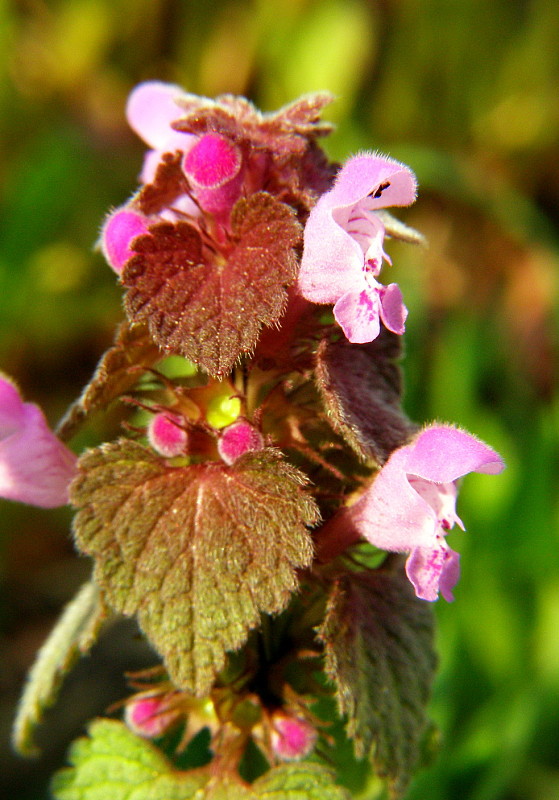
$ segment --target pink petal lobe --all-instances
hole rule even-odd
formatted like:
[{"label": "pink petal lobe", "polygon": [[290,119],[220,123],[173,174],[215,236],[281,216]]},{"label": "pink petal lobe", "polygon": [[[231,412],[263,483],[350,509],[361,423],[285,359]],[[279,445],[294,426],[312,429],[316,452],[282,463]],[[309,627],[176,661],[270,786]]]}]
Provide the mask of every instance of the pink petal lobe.
[{"label": "pink petal lobe", "polygon": [[396,334],[401,335],[405,332],[405,323],[408,313],[406,306],[404,305],[401,291],[398,285],[393,283],[379,289],[380,305],[380,316],[382,321],[386,328]]},{"label": "pink petal lobe", "polygon": [[439,483],[449,483],[472,471],[490,474],[499,474],[504,468],[504,462],[497,453],[471,434],[451,426],[437,425],[425,429],[416,437],[408,464],[408,473]]},{"label": "pink petal lobe", "polygon": [[184,116],[184,112],[176,101],[185,95],[184,91],[178,86],[157,81],[149,81],[140,84],[134,88],[129,96],[126,108],[126,114],[129,125],[151,148],[158,150],[164,150],[172,132],[171,123]]},{"label": "pink petal lobe", "polygon": [[338,300],[333,309],[335,319],[342,329],[347,339],[354,343],[365,343],[373,341],[380,334],[380,324],[379,317],[380,305],[378,292],[367,287],[361,291],[349,291]]},{"label": "pink petal lobe", "polygon": [[459,554],[449,548],[442,542],[440,545],[431,548],[423,547],[417,547],[411,553],[406,563],[406,572],[415,589],[417,597],[432,602],[438,599],[439,591],[447,602],[452,602],[454,598],[452,590],[460,577]]}]

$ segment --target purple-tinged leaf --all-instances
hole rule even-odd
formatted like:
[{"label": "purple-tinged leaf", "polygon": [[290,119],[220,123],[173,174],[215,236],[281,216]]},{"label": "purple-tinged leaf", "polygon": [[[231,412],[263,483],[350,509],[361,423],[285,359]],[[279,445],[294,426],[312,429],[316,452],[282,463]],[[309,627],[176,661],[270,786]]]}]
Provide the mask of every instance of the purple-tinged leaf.
[{"label": "purple-tinged leaf", "polygon": [[371,343],[358,345],[342,340],[332,343],[325,340],[321,344],[317,353],[316,372],[317,384],[334,429],[340,432],[359,455],[364,458],[373,458],[379,466],[384,463],[392,451],[406,442],[416,428],[406,417],[400,407],[402,388],[401,373],[397,361],[400,354],[400,338],[383,329],[380,336]]},{"label": "purple-tinged leaf", "polygon": [[313,500],[304,492],[305,476],[282,460],[278,451],[269,449],[248,453],[229,466],[214,461],[176,468],[137,442],[121,440],[88,452],[79,461],[79,475],[72,487],[72,501],[78,510],[73,527],[79,549],[95,558],[95,577],[116,610],[128,615],[137,614],[140,626],[161,654],[172,679],[179,686],[202,696],[208,692],[216,673],[224,666],[226,652],[239,648],[262,614],[282,611],[297,586],[295,570],[309,565],[312,558],[311,538],[305,526],[316,523],[318,514]]},{"label": "purple-tinged leaf", "polygon": [[123,282],[128,289],[125,305],[131,321],[147,321],[153,338],[167,352],[177,352],[199,365],[212,375],[222,377],[229,372],[240,357],[254,348],[262,326],[270,326],[278,321],[286,307],[288,286],[295,282],[297,271],[296,248],[301,242],[301,229],[291,209],[263,191],[237,203],[232,214],[232,241],[222,253],[205,245],[199,230],[188,222],[160,222],[150,227],[150,233],[136,241],[137,254],[124,267]]},{"label": "purple-tinged leaf", "polygon": [[370,756],[377,774],[387,780],[393,798],[401,797],[417,765],[421,750],[420,746],[427,729],[426,709],[437,659],[433,647],[433,616],[431,607],[415,597],[404,572],[377,571],[364,573],[348,573],[337,580],[331,593],[325,619],[319,631],[319,637],[325,647],[326,671],[336,689],[339,711],[347,720],[347,734],[353,741],[357,757]]}]

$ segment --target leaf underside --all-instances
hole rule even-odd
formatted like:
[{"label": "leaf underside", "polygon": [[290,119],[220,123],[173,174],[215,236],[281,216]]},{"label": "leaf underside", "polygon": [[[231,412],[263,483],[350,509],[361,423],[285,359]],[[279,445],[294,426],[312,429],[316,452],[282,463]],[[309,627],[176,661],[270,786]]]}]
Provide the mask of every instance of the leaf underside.
[{"label": "leaf underside", "polygon": [[365,573],[348,573],[336,582],[330,596],[326,616],[319,632],[319,638],[324,643],[326,671],[336,688],[339,711],[347,720],[347,734],[353,741],[357,758],[369,754],[379,776],[387,779],[393,798],[401,797],[419,761],[420,745],[427,726],[426,707],[437,660],[433,648],[433,612],[429,604],[416,598],[403,571],[393,572],[378,570]]},{"label": "leaf underside", "polygon": [[12,741],[14,748],[23,755],[36,755],[38,751],[33,742],[33,733],[42,720],[44,711],[55,702],[64,677],[71,669],[78,658],[88,652],[95,642],[108,613],[99,589],[93,582],[87,582],[65,608],[60,618],[42,646],[30,671],[19,704],[13,728]]},{"label": "leaf underside", "polygon": [[348,442],[361,457],[374,459],[378,465],[382,465],[393,450],[405,443],[415,429],[402,411],[400,405],[402,390],[401,372],[396,360],[400,354],[400,337],[385,330],[374,342],[362,346],[343,341],[333,342],[323,341],[318,349],[315,373],[318,387],[333,426]]},{"label": "leaf underside", "polygon": [[306,526],[317,522],[317,507],[304,490],[305,477],[272,449],[246,454],[231,466],[212,462],[172,468],[163,459],[139,443],[123,439],[88,452],[79,461],[79,474],[71,489],[72,503],[79,509],[73,524],[78,548],[95,558],[95,577],[116,610],[128,615],[137,614],[140,626],[161,655],[175,684],[201,696],[209,691],[216,673],[224,666],[225,652],[237,650],[244,642],[249,630],[259,624],[260,614],[281,612],[297,587],[296,569],[308,566],[312,559],[312,542]]},{"label": "leaf underside", "polygon": [[147,321],[153,338],[164,351],[179,353],[200,366],[212,375],[222,377],[229,372],[242,355],[253,350],[263,326],[273,325],[281,317],[287,302],[287,287],[295,282],[297,271],[297,249],[301,240],[301,228],[291,208],[263,191],[237,202],[232,214],[232,243],[226,254],[217,253],[204,246],[200,231],[186,220],[175,223],[162,221],[150,226],[149,233],[135,240],[135,255],[127,263],[121,277],[127,290],[125,308],[131,321]]}]

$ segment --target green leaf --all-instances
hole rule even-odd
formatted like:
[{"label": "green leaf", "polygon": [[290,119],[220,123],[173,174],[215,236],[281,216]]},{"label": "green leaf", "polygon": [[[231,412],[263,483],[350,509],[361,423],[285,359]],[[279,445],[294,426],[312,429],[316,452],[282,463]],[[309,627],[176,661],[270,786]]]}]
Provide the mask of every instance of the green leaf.
[{"label": "green leaf", "polygon": [[347,717],[347,734],[353,740],[357,756],[370,755],[378,775],[387,779],[393,797],[401,797],[419,761],[421,740],[427,731],[426,707],[437,660],[433,648],[433,614],[430,604],[416,598],[404,573],[379,570],[373,572],[345,574],[336,581],[330,597],[325,619],[319,631],[319,637],[325,646],[326,672],[336,687],[339,712]]},{"label": "green leaf", "polygon": [[146,326],[124,323],[118,329],[114,344],[103,356],[91,380],[75,403],[71,406],[57,427],[57,435],[64,440],[70,439],[89,416],[105,407],[113,400],[129,389],[138,379],[138,373],[135,367],[142,366],[150,366],[164,356],[150,338]]},{"label": "green leaf", "polygon": [[269,800],[349,800],[350,796],[346,790],[335,783],[331,772],[318,764],[302,763],[286,764],[275,768],[266,773],[252,785],[253,790],[258,798]]},{"label": "green leaf", "polygon": [[208,246],[199,229],[185,220],[174,223],[162,221],[150,226],[149,233],[137,239],[135,246],[136,255],[126,263],[122,277],[127,292],[125,303],[127,314],[132,321],[147,321],[153,338],[161,348],[169,352],[177,352],[199,365],[212,375],[222,377],[229,372],[240,357],[253,349],[262,327],[276,324],[287,304],[287,288],[297,277],[297,249],[303,233],[291,208],[263,191],[239,200],[232,212],[232,238],[225,243],[216,241]]},{"label": "green leaf", "polygon": [[152,744],[136,736],[120,722],[112,720],[96,720],[89,727],[89,737],[77,740],[72,747],[70,757],[72,766],[56,773],[52,785],[53,796],[58,800],[186,800],[194,797],[198,800],[349,800],[348,792],[334,783],[332,773],[319,765],[307,763],[285,765],[272,769],[251,785],[245,783],[237,775],[204,768],[188,771],[177,771],[170,763]]},{"label": "green leaf", "polygon": [[14,748],[23,755],[35,755],[38,751],[34,745],[32,737],[35,729],[42,720],[44,710],[55,702],[64,676],[68,673],[78,658],[89,650],[95,642],[102,624],[107,615],[100,591],[92,581],[84,585],[66,608],[38,654],[34,664],[29,673],[27,682],[20,701],[13,729],[12,740]]},{"label": "green leaf", "polygon": [[259,624],[260,614],[281,612],[297,585],[295,569],[308,566],[312,559],[312,542],[306,526],[316,523],[318,515],[314,502],[303,490],[306,480],[300,472],[283,461],[279,452],[270,448],[244,455],[231,466],[215,462],[174,467],[141,444],[123,439],[88,452],[79,460],[79,474],[71,488],[72,503],[79,509],[73,524],[79,549],[95,558],[95,577],[104,590],[111,605],[128,616],[137,613],[140,626],[163,657],[174,683],[201,696],[208,693],[215,675],[224,665],[226,651],[236,651],[245,641],[249,630]]},{"label": "green leaf", "polygon": [[123,723],[113,720],[96,720],[89,726],[89,738],[78,739],[71,748],[70,759],[72,766],[57,773],[52,781],[52,792],[56,800],[187,800],[195,796],[208,780],[208,774],[203,769],[184,772],[176,771],[159,750],[150,743],[136,736]]},{"label": "green leaf", "polygon": [[406,417],[400,407],[402,388],[401,372],[397,363],[401,350],[400,337],[383,329],[380,336],[373,342],[363,345],[353,344],[345,340],[334,342],[322,341],[317,354],[315,373],[317,384],[334,429],[342,434],[347,441],[361,457],[374,459],[381,466],[394,449],[402,445],[415,429]]}]

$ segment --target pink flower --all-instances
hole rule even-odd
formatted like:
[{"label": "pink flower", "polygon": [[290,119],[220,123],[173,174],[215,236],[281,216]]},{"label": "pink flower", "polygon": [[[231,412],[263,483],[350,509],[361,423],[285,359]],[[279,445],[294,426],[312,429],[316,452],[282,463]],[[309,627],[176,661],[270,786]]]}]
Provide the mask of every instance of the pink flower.
[{"label": "pink flower", "polygon": [[391,206],[406,206],[414,201],[416,194],[416,181],[412,172],[403,164],[381,155],[362,154],[351,158],[339,172],[332,189],[321,196],[309,215],[304,234],[304,249],[298,282],[300,292],[306,299],[316,303],[334,303],[334,316],[350,342],[363,343],[373,341],[380,333],[380,320],[392,332],[402,335],[407,314],[399,287],[395,284],[384,286],[377,281],[384,259],[391,263],[383,248],[385,225],[375,211]]},{"label": "pink flower", "polygon": [[136,86],[129,96],[126,109],[126,114],[129,125],[151,149],[146,155],[140,179],[143,183],[150,183],[153,179],[162,154],[166,152],[182,151],[186,153],[196,143],[197,137],[191,134],[175,131],[170,125],[186,113],[180,103],[189,100],[192,96],[187,94],[178,86],[157,81],[147,81]]},{"label": "pink flower", "polygon": [[68,504],[68,486],[75,474],[76,457],[50,430],[42,412],[35,404],[24,403],[15,385],[7,377],[0,375],[0,497],[46,508]]},{"label": "pink flower", "polygon": [[448,547],[444,536],[456,524],[465,529],[456,513],[457,479],[472,471],[496,475],[504,469],[504,463],[497,453],[470,434],[451,426],[435,425],[425,429],[409,444],[394,451],[375,479],[371,487],[346,513],[357,531],[374,545],[384,550],[410,553],[406,563],[406,571],[418,597],[431,601],[437,600],[439,590],[447,601],[453,600],[452,589],[459,577],[459,555]]}]

